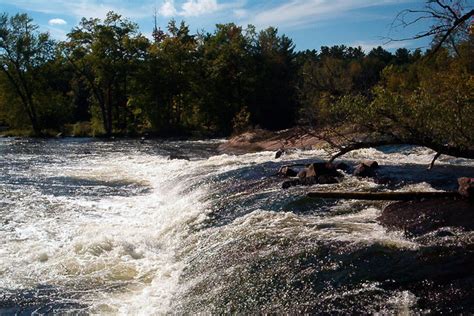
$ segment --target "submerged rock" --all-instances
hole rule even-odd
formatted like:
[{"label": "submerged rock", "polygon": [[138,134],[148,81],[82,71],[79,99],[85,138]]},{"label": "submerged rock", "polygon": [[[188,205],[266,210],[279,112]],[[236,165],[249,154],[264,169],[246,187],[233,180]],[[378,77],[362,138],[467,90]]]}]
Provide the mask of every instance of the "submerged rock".
[{"label": "submerged rock", "polygon": [[391,229],[404,231],[407,236],[420,236],[434,231],[443,227],[453,227],[468,231],[474,230],[474,204],[470,201],[463,199],[432,199],[428,200],[397,202],[386,207],[378,219],[383,225]]}]

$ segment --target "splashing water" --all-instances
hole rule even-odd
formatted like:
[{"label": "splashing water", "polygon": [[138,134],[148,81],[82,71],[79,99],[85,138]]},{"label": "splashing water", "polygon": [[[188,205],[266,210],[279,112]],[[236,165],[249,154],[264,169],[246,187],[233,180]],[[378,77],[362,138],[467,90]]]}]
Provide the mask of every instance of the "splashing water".
[{"label": "splashing water", "polygon": [[[441,245],[405,238],[401,232],[388,232],[376,220],[385,203],[374,202],[306,200],[307,187],[281,191],[281,179],[272,176],[281,164],[328,158],[324,151],[296,152],[284,157],[284,162],[273,162],[273,153],[267,152],[237,156],[217,154],[215,149],[220,141],[192,142],[172,142],[124,140],[109,142],[85,139],[47,140],[43,141],[0,139],[0,314],[66,312],[109,314],[217,313],[230,312],[358,312],[407,314],[422,311],[466,311],[473,306],[462,302],[474,301],[469,286],[474,277],[464,266],[472,261],[473,234],[459,231],[454,241]],[[460,159],[442,158],[436,171],[428,175],[424,170],[434,153],[420,148],[399,147],[356,151],[345,158],[350,162],[369,157],[378,160],[385,175],[400,180],[395,187],[385,187],[367,179],[359,179],[349,176],[340,184],[323,186],[323,189],[394,190],[429,190],[450,189],[456,184],[454,174],[473,176],[474,164]],[[441,269],[457,269],[458,274],[440,273]],[[436,298],[451,293],[444,301]]]}]

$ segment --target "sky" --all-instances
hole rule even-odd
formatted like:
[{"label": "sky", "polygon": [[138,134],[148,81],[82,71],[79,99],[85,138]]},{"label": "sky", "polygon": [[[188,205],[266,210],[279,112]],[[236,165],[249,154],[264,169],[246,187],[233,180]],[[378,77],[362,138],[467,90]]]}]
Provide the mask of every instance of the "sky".
[{"label": "sky", "polygon": [[42,31],[48,31],[54,39],[64,40],[71,29],[76,26],[82,17],[91,17],[104,18],[107,12],[113,10],[139,24],[141,32],[150,38],[153,27],[153,15],[156,10],[160,28],[165,29],[169,20],[173,18],[178,21],[184,20],[193,32],[204,30],[210,32],[214,31],[215,24],[232,22],[245,26],[249,24],[255,25],[260,30],[270,26],[277,27],[280,33],[293,39],[297,50],[318,49],[322,46],[330,46],[335,45],[360,46],[367,51],[380,45],[392,51],[399,47],[411,49],[428,47],[429,40],[387,42],[387,37],[399,39],[408,37],[421,30],[429,27],[428,21],[423,21],[408,29],[392,28],[392,23],[398,12],[404,9],[419,9],[425,4],[423,0],[274,0],[94,0],[0,0],[0,12],[14,14],[19,12],[29,14]]}]

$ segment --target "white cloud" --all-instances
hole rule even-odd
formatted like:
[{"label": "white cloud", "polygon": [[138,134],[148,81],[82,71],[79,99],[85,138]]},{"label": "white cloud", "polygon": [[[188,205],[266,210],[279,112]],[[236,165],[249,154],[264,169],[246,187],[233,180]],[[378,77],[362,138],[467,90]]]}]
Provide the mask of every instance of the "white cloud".
[{"label": "white cloud", "polygon": [[225,4],[221,4],[216,0],[187,0],[182,3],[178,10],[174,0],[164,0],[164,1],[159,10],[159,14],[165,17],[179,16],[188,17],[194,17],[198,16],[207,15],[220,11],[224,11],[230,9],[241,9],[244,5],[244,1],[238,1]]},{"label": "white cloud", "polygon": [[66,25],[67,23],[64,19],[58,18],[53,18],[55,19],[50,19],[48,22],[48,24],[52,26],[55,25]]},{"label": "white cloud", "polygon": [[165,0],[163,4],[160,8],[158,13],[163,16],[166,17],[171,17],[177,15],[177,11],[175,7],[174,2],[173,0]]},{"label": "white cloud", "polygon": [[260,11],[251,19],[250,23],[263,27],[272,25],[283,26],[296,26],[308,24],[323,20],[327,20],[342,16],[353,10],[369,7],[404,2],[409,0],[359,0],[355,1],[349,0],[292,0],[281,5]]},{"label": "white cloud", "polygon": [[189,17],[193,17],[211,14],[218,12],[223,12],[229,16],[233,14],[232,10],[242,8],[245,6],[247,0],[231,0],[221,4],[219,0],[157,0],[153,1],[149,0],[144,1],[124,0],[74,0],[70,1],[60,0],[0,0],[0,2],[11,5],[23,10],[40,12],[45,14],[64,15],[73,16],[79,19],[83,17],[104,18],[109,11],[114,11],[130,19],[152,18],[154,5],[158,2],[159,8],[158,12],[161,16],[168,17],[176,16]]},{"label": "white cloud", "polygon": [[198,16],[200,15],[212,13],[218,10],[218,7],[217,0],[187,0],[182,6],[182,10],[181,14],[184,16]]}]

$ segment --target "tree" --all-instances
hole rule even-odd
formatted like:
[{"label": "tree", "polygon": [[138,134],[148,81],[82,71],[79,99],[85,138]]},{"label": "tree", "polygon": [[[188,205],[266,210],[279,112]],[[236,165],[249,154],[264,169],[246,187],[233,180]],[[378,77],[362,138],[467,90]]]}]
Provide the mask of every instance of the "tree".
[{"label": "tree", "polygon": [[154,132],[162,134],[172,134],[179,133],[186,129],[191,129],[195,127],[194,114],[196,110],[196,86],[199,82],[198,73],[197,41],[194,35],[190,34],[189,28],[183,21],[179,25],[172,19],[167,26],[167,33],[161,33],[158,29],[154,30],[156,35],[154,43],[149,48],[143,71],[140,75],[139,85],[140,95],[136,96],[145,111]]},{"label": "tree", "polygon": [[335,114],[345,113],[339,119],[346,124],[350,122],[364,131],[366,136],[362,138],[344,139],[342,143],[335,145],[341,150],[333,159],[355,149],[394,144],[409,144],[427,147],[433,149],[436,153],[435,160],[442,154],[473,159],[474,155],[474,131],[471,123],[474,119],[474,74],[467,66],[467,61],[461,58],[450,56],[446,50],[440,50],[435,59],[423,59],[413,64],[407,69],[393,65],[384,69],[382,81],[372,90],[372,98],[359,95],[355,96],[345,96],[334,106]]},{"label": "tree", "polygon": [[[474,78],[472,34],[465,37],[469,29],[469,19],[474,15],[474,11],[462,1],[428,0],[424,10],[404,10],[396,17],[404,28],[425,19],[431,19],[433,23],[431,29],[417,34],[411,38],[433,37],[433,48],[422,58],[417,51],[410,57],[414,63],[409,66],[399,61],[408,59],[404,52],[398,50],[394,61],[400,65],[390,65],[384,69],[382,79],[372,90],[370,95],[347,95],[334,104],[333,110],[338,119],[356,126],[367,135],[363,138],[346,138],[338,135],[340,142],[334,142],[335,129],[330,130],[323,137],[340,150],[330,161],[352,150],[391,144],[410,144],[432,148],[436,153],[430,167],[443,154],[474,159],[474,132],[470,123],[474,120],[474,104],[473,100]],[[415,18],[409,19],[414,14]]]},{"label": "tree", "polygon": [[27,115],[34,133],[36,136],[40,136],[42,132],[38,111],[38,83],[42,67],[55,58],[55,43],[49,37],[48,33],[41,33],[37,32],[38,26],[32,23],[34,21],[25,14],[17,14],[11,17],[3,13],[0,17],[0,56],[1,70],[6,77],[15,94],[19,99],[24,111]]},{"label": "tree", "polygon": [[203,83],[201,87],[200,115],[210,127],[226,135],[232,133],[232,121],[242,108],[246,106],[254,94],[252,85],[255,81],[255,69],[251,54],[252,49],[253,27],[246,31],[231,22],[230,24],[218,24],[214,33],[202,36],[200,51],[202,55]]},{"label": "tree", "polygon": [[256,102],[252,107],[255,122],[264,127],[273,130],[286,128],[290,127],[294,123],[297,112],[296,87],[296,56],[293,41],[284,35],[278,36],[278,29],[269,27],[258,34],[255,52],[256,78],[255,87]]},{"label": "tree", "polygon": [[104,20],[96,19],[82,19],[78,27],[74,28],[68,35],[69,40],[65,44],[65,54],[78,75],[87,83],[92,94],[97,108],[93,108],[93,119],[98,117],[107,136],[115,132],[125,132],[129,122],[134,116],[130,101],[131,82],[146,52],[149,43],[147,39],[139,33],[137,24],[130,21],[113,12],[109,12]]}]

